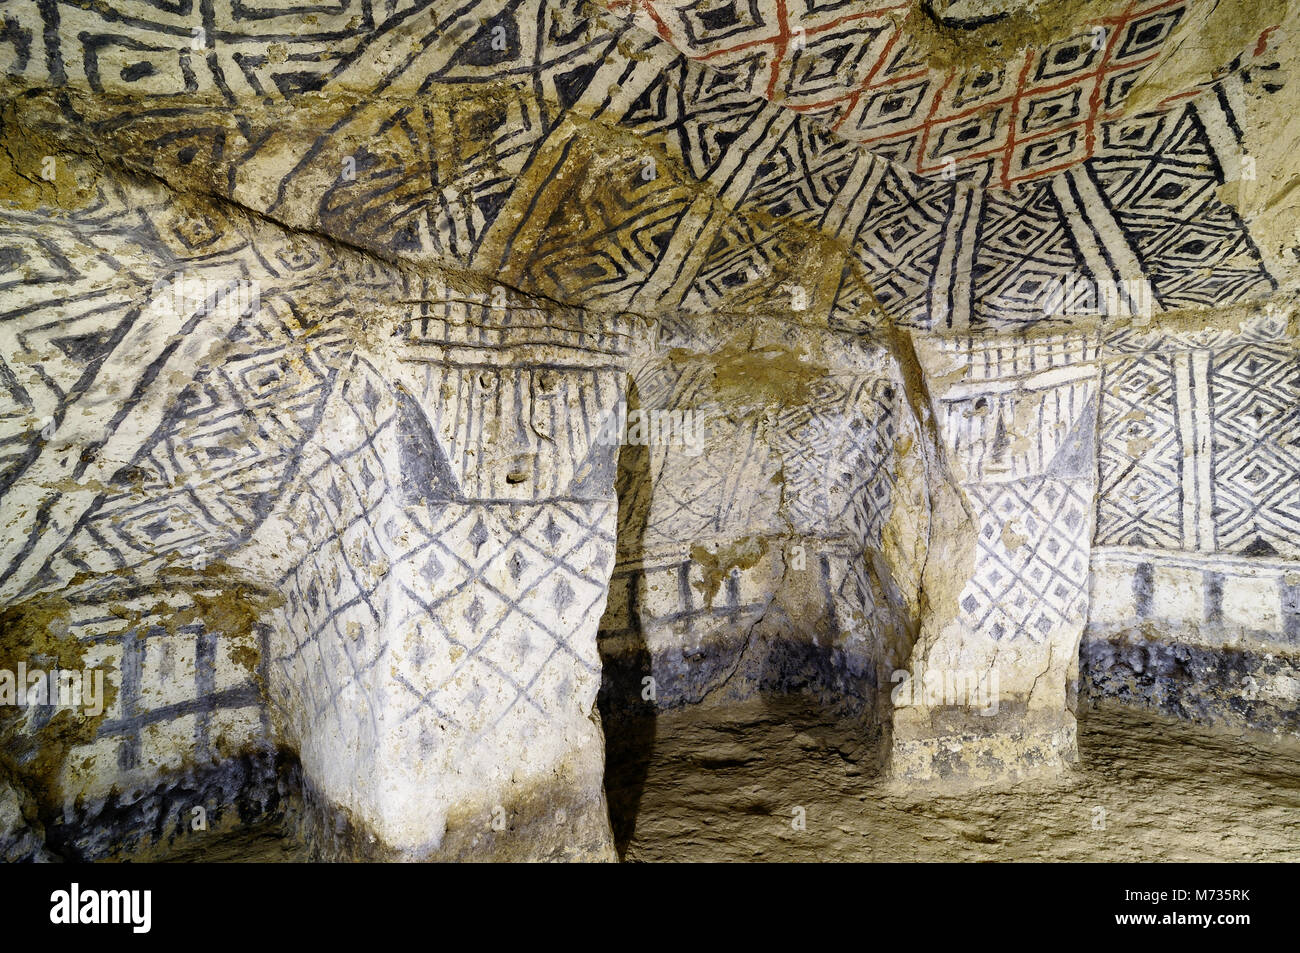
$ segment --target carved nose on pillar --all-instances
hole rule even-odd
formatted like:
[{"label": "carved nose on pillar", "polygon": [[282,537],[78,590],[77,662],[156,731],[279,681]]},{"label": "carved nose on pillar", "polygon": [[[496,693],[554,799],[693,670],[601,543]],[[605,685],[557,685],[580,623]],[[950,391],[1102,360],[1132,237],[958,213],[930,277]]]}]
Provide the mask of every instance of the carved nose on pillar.
[{"label": "carved nose on pillar", "polygon": [[506,484],[516,486],[527,483],[534,474],[537,464],[537,455],[530,453],[520,453],[510,458],[506,476]]}]

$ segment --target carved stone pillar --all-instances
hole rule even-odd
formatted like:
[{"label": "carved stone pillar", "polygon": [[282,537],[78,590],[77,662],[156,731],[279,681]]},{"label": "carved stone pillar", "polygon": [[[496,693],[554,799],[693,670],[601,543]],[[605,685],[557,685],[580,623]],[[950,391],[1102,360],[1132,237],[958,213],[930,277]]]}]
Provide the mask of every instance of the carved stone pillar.
[{"label": "carved stone pillar", "polygon": [[565,316],[571,330],[548,331],[542,316],[522,309],[439,302],[438,319],[416,318],[395,348],[369,358],[358,355],[347,369],[279,523],[295,565],[285,576],[268,665],[274,701],[288,737],[300,745],[311,838],[321,855],[413,858],[614,859],[603,789],[603,740],[594,706],[600,679],[596,637],[613,563],[616,508],[612,478],[615,447],[594,441],[602,418],[622,399],[624,372],[600,333],[582,331],[582,316]]},{"label": "carved stone pillar", "polygon": [[1087,585],[1095,490],[1096,344],[1087,332],[1022,339],[928,339],[918,341],[918,352],[930,392],[947,471],[935,480],[935,512],[925,583],[926,611],[908,675],[896,683],[891,770],[904,779],[980,782],[1054,771],[1077,757],[1074,694],[1078,647],[1087,614]]}]

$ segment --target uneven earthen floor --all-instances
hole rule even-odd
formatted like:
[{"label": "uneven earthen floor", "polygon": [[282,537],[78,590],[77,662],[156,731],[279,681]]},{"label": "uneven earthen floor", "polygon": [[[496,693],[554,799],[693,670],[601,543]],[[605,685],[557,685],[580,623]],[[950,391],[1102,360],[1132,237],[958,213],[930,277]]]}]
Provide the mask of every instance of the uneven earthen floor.
[{"label": "uneven earthen floor", "polygon": [[[779,860],[804,861],[1184,861],[1300,859],[1300,742],[1263,736],[1245,739],[1114,705],[1081,712],[1081,760],[1067,779],[1022,784],[1013,789],[937,796],[923,792],[900,794],[875,775],[869,752],[855,748],[850,725],[825,723],[796,700],[677,712],[658,718],[634,830],[624,858],[630,861]],[[793,829],[796,806],[806,811],[806,830]]]},{"label": "uneven earthen floor", "polygon": [[[659,715],[641,747],[614,764],[610,784],[616,831],[625,841],[627,810],[636,806],[635,827],[623,848],[626,861],[1169,861],[1300,860],[1300,742],[1292,739],[1227,734],[1112,704],[1081,711],[1081,761],[1068,778],[1024,783],[1010,790],[938,795],[927,791],[902,793],[877,776],[875,755],[851,722],[830,722],[798,699],[776,699],[719,708],[699,708]],[[189,861],[292,861],[306,859],[302,849],[265,827],[225,837],[170,859]],[[793,829],[796,806],[805,809],[805,830]]]}]

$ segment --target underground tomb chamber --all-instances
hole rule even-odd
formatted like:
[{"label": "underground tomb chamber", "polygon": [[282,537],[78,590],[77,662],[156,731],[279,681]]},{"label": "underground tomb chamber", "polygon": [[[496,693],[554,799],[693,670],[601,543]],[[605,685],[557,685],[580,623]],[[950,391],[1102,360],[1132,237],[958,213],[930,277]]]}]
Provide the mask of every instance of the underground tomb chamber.
[{"label": "underground tomb chamber", "polygon": [[19,2],[6,3],[0,40],[0,735],[0,851],[7,860],[782,860],[1295,858],[1288,811],[1300,782],[1300,376],[1293,5],[1287,2],[854,3],[496,0],[275,8]]}]

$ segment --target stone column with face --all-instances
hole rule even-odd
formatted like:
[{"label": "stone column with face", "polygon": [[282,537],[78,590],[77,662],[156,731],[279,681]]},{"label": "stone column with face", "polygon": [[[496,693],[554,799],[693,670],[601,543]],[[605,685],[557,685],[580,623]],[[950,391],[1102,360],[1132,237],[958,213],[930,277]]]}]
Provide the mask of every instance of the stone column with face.
[{"label": "stone column with face", "polygon": [[935,502],[925,590],[927,610],[907,675],[896,684],[892,770],[902,778],[996,780],[1055,770],[1077,757],[1072,689],[1080,639],[1087,615],[1087,579],[1093,520],[1097,355],[1093,332],[1072,332],[1019,340],[931,339],[919,341],[918,351],[931,394],[945,470],[932,487]]},{"label": "stone column with face", "polygon": [[[356,359],[304,462],[305,484],[284,521],[301,529],[316,520],[327,527],[302,554],[277,622],[279,652],[274,691],[289,734],[298,738],[313,812],[311,836],[321,854],[394,856],[415,859],[462,857],[609,859],[613,851],[603,793],[603,741],[593,707],[601,678],[595,638],[613,566],[616,511],[612,472],[618,446],[597,440],[602,421],[623,400],[625,375],[616,353],[597,353],[546,340],[545,316],[514,305],[496,310],[490,299],[464,306],[441,302],[436,320],[421,318],[383,358]],[[350,821],[349,838],[331,835],[338,814]]]}]

